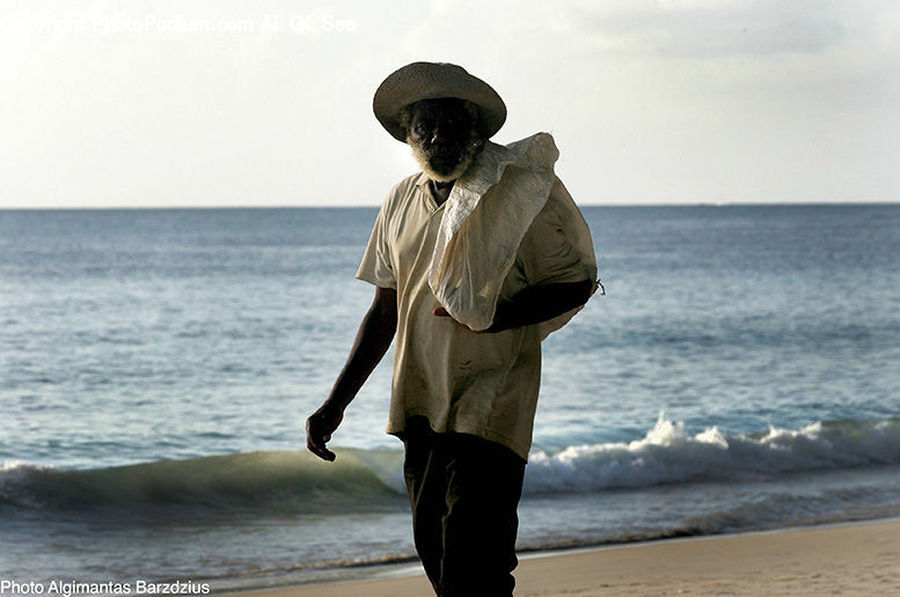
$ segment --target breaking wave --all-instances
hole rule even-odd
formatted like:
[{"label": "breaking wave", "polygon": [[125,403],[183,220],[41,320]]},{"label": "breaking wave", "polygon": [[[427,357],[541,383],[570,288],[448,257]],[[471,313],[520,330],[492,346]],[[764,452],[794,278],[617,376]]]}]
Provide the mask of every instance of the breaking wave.
[{"label": "breaking wave", "polygon": [[[226,512],[238,510],[262,510],[266,512],[319,513],[355,511],[396,506],[401,496],[376,473],[386,456],[376,451],[338,450],[338,461],[326,464],[307,452],[280,451],[256,452],[178,460],[167,460],[88,470],[63,470],[14,462],[5,464],[0,473],[0,512],[3,506],[29,509],[82,510],[152,511],[161,508],[186,508],[192,511]],[[393,461],[394,454],[388,454],[386,459]]]},{"label": "breaking wave", "polygon": [[817,422],[796,430],[771,427],[767,433],[727,436],[715,426],[693,436],[686,431],[682,422],[671,422],[661,414],[655,425],[642,439],[626,443],[607,443],[569,447],[555,454],[536,452],[530,458],[527,488],[529,492],[553,493],[560,492],[586,492],[615,488],[633,488],[675,483],[766,478],[777,474],[882,464],[900,464],[900,418],[871,421],[853,421]]},{"label": "breaking wave", "polygon": [[[178,508],[214,513],[243,512],[307,514],[402,509],[407,507],[402,478],[402,455],[399,451],[339,449],[337,462],[326,463],[305,452],[271,451],[152,462],[87,470],[66,470],[7,461],[0,470],[0,515],[11,510],[70,511],[92,510],[143,513]],[[630,442],[572,446],[555,453],[533,452],[527,470],[525,494],[588,493],[611,489],[723,480],[756,480],[789,473],[875,465],[900,465],[900,417],[875,421],[844,421],[815,423],[796,430],[771,428],[766,433],[727,435],[714,426],[692,436],[681,422],[672,422],[662,416],[643,438]]]}]

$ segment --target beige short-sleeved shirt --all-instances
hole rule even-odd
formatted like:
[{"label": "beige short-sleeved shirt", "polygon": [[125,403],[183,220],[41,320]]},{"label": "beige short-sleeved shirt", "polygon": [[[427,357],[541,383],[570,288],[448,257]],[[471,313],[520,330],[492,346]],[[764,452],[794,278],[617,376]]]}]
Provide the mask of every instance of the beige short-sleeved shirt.
[{"label": "beige short-sleeved shirt", "polygon": [[[477,334],[449,318],[432,315],[439,305],[428,284],[428,270],[443,212],[430,193],[427,176],[421,173],[405,178],[390,191],[380,210],[356,277],[380,287],[397,289],[398,317],[390,414],[387,433],[402,436],[408,417],[425,416],[435,431],[469,433],[502,444],[526,459],[530,448],[540,380],[541,342],[538,325],[525,326],[496,333]],[[524,236],[514,264],[502,287],[500,299],[509,299],[527,286],[596,279],[596,262],[575,250],[569,240],[575,234],[587,234],[584,220],[560,180],[556,179],[546,204]]]}]

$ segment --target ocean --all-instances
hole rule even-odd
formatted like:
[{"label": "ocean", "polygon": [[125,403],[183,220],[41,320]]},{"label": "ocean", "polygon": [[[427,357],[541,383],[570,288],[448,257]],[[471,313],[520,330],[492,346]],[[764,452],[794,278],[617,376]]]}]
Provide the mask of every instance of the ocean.
[{"label": "ocean", "polygon": [[[215,591],[405,572],[415,567],[400,441],[384,433],[390,389],[390,353],[362,390],[334,438],[338,462],[322,463],[305,451],[304,419],[323,401],[341,367],[374,291],[353,277],[377,211],[373,208],[238,209],[0,211],[0,578],[27,581],[119,582],[185,580],[210,583]],[[593,235],[606,296],[596,295],[569,325],[545,340],[542,389],[520,515],[519,547],[523,552],[900,516],[900,204],[780,206],[583,207]]]}]

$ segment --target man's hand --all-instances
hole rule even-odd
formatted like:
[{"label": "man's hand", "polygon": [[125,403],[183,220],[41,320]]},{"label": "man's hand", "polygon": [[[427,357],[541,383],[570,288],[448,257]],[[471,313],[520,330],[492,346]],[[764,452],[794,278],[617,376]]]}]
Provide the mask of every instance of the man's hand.
[{"label": "man's hand", "polygon": [[390,346],[397,327],[397,312],[396,289],[377,287],[373,302],[362,321],[349,357],[330,394],[321,407],[308,418],[306,423],[307,439],[307,447],[312,453],[329,462],[335,460],[335,454],[326,448],[326,444],[343,419],[343,413]]},{"label": "man's hand", "polygon": [[310,416],[306,421],[307,441],[307,448],[313,453],[324,460],[331,462],[335,460],[336,455],[326,447],[326,443],[331,440],[332,433],[337,429],[343,418],[343,410],[326,403]]},{"label": "man's hand", "polygon": [[[473,330],[464,324],[459,323],[474,333],[482,334],[487,333],[495,333],[507,328],[501,328],[495,324],[484,330]],[[442,307],[438,307],[433,310],[433,315],[440,317],[451,317],[449,313]]]}]

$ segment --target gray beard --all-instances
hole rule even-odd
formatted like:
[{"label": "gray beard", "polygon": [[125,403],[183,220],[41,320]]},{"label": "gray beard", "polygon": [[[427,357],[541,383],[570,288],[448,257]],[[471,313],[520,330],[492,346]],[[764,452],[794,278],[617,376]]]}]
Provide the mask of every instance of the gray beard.
[{"label": "gray beard", "polygon": [[419,145],[413,143],[409,143],[414,157],[424,173],[432,180],[439,182],[448,182],[456,180],[466,172],[474,160],[483,145],[480,141],[474,141],[467,144],[452,169],[448,171],[439,171],[434,169],[425,150]]}]

